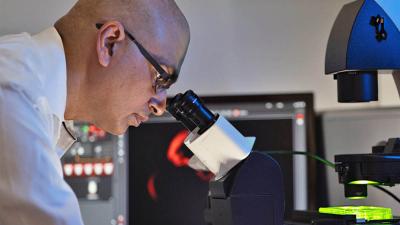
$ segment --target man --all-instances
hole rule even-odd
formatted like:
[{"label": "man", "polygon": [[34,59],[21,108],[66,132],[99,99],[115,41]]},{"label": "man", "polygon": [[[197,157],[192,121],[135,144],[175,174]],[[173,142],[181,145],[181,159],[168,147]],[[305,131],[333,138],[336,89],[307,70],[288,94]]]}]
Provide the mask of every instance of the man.
[{"label": "man", "polygon": [[59,158],[74,140],[69,134],[62,122],[66,120],[88,121],[113,134],[123,134],[130,125],[137,126],[148,119],[149,114],[161,115],[165,111],[166,101],[166,89],[175,82],[187,50],[189,42],[189,27],[183,15],[173,0],[79,0],[73,8],[52,27],[32,37],[26,33],[0,37],[0,224],[37,225],[78,225],[82,224],[77,199],[69,186],[64,182]]}]

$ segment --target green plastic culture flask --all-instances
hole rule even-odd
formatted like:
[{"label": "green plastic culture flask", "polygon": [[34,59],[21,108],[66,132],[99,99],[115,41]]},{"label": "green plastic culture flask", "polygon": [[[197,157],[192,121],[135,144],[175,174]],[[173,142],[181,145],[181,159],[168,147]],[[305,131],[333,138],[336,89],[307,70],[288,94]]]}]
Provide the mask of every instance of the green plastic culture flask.
[{"label": "green plastic culture flask", "polygon": [[319,208],[319,213],[327,214],[342,215],[355,215],[357,220],[364,220],[368,221],[375,220],[389,220],[393,218],[392,216],[392,212],[390,208],[377,207],[367,206],[344,206],[340,207],[323,207]]}]

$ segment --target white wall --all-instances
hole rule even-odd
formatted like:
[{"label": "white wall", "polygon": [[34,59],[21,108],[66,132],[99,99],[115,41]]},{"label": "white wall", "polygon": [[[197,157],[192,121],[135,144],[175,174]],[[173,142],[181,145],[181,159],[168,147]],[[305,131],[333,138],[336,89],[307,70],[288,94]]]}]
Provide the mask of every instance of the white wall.
[{"label": "white wall", "polygon": [[74,0],[0,0],[0,35],[23,32],[36,33],[54,24],[55,21],[61,16],[65,14],[76,1]]},{"label": "white wall", "polygon": [[[279,93],[292,92],[315,92],[317,110],[323,110],[335,108],[354,107],[353,105],[339,105],[336,101],[336,86],[332,77],[324,75],[324,69],[325,49],[331,27],[341,7],[351,0],[200,0],[176,0],[187,17],[191,27],[192,39],[187,58],[182,70],[182,76],[171,92],[183,91],[190,88],[204,95],[219,94]],[[0,35],[25,31],[34,33],[49,26],[72,6],[75,0],[0,0]],[[381,102],[368,104],[368,106],[389,105],[397,104],[398,98],[391,76],[386,76],[381,83]]]}]

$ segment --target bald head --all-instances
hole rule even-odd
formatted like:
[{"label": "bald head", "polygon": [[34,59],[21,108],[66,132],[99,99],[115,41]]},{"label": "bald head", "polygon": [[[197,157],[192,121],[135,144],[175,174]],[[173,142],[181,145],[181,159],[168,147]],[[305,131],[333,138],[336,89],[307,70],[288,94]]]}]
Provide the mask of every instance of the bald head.
[{"label": "bald head", "polygon": [[68,13],[55,24],[62,24],[67,29],[75,30],[80,28],[85,30],[89,27],[93,27],[95,23],[103,23],[107,21],[115,20],[119,21],[124,25],[125,29],[132,33],[139,42],[157,59],[163,63],[170,65],[179,70],[186,53],[190,39],[189,26],[186,19],[174,0],[79,0]]},{"label": "bald head", "polygon": [[[159,71],[137,45],[127,37],[129,32],[168,74],[174,74],[178,73],[185,57],[190,39],[189,26],[184,16],[176,4],[174,0],[79,0],[66,15],[56,22],[55,26],[63,41],[67,62],[67,106],[65,114],[66,119],[89,121],[114,134],[120,134],[130,125],[136,125],[147,118],[150,113],[160,115],[165,111],[166,101],[166,89],[155,89],[156,78]],[[95,26],[100,23],[104,25],[100,27]]]}]

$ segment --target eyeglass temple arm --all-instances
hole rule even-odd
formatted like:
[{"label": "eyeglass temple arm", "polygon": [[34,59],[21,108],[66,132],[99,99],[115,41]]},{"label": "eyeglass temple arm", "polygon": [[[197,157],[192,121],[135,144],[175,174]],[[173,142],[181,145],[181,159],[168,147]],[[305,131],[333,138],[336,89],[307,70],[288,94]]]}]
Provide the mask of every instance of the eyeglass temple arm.
[{"label": "eyeglass temple arm", "polygon": [[[136,44],[139,49],[139,50],[143,55],[152,65],[157,71],[161,75],[162,79],[167,80],[168,80],[168,75],[167,73],[158,63],[145,49],[133,36],[133,35],[128,32],[126,30],[124,31],[128,38],[130,39]],[[96,28],[99,29],[105,24],[97,23],[96,24]]]}]

